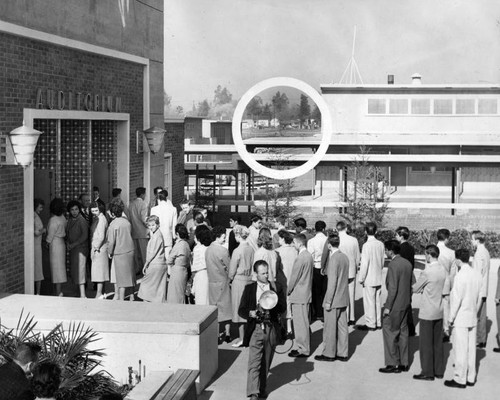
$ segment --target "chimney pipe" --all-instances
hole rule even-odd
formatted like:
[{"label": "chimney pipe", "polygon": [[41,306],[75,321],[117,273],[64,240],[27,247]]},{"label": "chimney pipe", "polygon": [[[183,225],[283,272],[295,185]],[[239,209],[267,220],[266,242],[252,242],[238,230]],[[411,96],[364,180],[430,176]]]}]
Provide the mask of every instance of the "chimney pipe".
[{"label": "chimney pipe", "polygon": [[393,74],[389,74],[387,77],[387,82],[389,85],[393,85],[394,83],[394,76]]}]

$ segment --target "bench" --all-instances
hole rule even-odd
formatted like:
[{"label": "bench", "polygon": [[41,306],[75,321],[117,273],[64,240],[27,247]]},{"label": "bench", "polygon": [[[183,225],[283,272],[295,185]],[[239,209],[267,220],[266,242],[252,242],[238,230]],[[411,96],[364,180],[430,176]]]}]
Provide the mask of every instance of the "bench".
[{"label": "bench", "polygon": [[197,400],[197,397],[195,381],[199,374],[199,371],[195,370],[182,369],[178,369],[165,383],[160,389],[159,392],[150,400]]}]

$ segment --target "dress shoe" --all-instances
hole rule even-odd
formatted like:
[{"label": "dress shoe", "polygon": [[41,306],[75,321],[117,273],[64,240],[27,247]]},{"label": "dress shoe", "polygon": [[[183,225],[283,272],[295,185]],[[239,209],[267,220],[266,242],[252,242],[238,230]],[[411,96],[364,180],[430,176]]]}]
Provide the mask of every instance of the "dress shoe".
[{"label": "dress shoe", "polygon": [[482,349],[486,348],[486,343],[484,342],[480,342],[482,343],[479,343],[475,346],[478,348]]},{"label": "dress shoe", "polygon": [[373,327],[369,327],[365,325],[360,325],[356,327],[358,329],[364,331],[374,331],[378,328]]},{"label": "dress shoe", "polygon": [[334,357],[329,357],[322,354],[314,357],[315,360],[320,361],[332,362],[336,360],[336,358]]},{"label": "dress shoe", "polygon": [[500,347],[496,348],[495,349],[494,347],[493,352],[500,353]]},{"label": "dress shoe", "polygon": [[335,359],[336,360],[343,362],[347,362],[348,361],[348,357],[336,356]]},{"label": "dress shoe", "polygon": [[348,326],[354,326],[356,322],[357,321],[351,320],[348,322]]},{"label": "dress shoe", "polygon": [[408,372],[409,370],[409,366],[405,365],[399,365],[397,368],[402,372]]},{"label": "dress shoe", "polygon": [[435,375],[433,376],[437,379],[443,379],[444,375]]},{"label": "dress shoe", "polygon": [[454,380],[446,380],[444,383],[445,386],[450,387],[459,388],[463,389],[467,387],[466,386],[465,384],[461,384],[457,382]]},{"label": "dress shoe", "polygon": [[471,382],[467,381],[466,384],[466,386],[471,387],[475,386],[475,382]]},{"label": "dress shoe", "polygon": [[309,356],[304,354],[303,354],[299,352],[296,350],[292,350],[288,355],[289,357],[300,358],[306,358]]},{"label": "dress shoe", "polygon": [[379,369],[379,372],[384,373],[399,373],[402,371],[398,368],[400,367],[394,366],[389,365],[385,367]]},{"label": "dress shoe", "polygon": [[417,374],[419,375],[413,375],[413,379],[417,380],[434,381],[434,376],[428,376],[421,374]]}]

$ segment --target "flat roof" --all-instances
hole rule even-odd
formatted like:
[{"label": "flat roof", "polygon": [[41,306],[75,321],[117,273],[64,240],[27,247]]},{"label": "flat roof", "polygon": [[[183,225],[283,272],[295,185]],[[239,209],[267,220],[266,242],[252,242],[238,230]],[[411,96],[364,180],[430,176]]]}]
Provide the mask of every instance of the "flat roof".
[{"label": "flat roof", "polygon": [[388,94],[403,93],[416,93],[439,94],[451,93],[458,94],[500,94],[500,83],[482,84],[414,84],[410,83],[406,84],[341,84],[335,83],[333,84],[320,84],[321,93],[384,93]]}]

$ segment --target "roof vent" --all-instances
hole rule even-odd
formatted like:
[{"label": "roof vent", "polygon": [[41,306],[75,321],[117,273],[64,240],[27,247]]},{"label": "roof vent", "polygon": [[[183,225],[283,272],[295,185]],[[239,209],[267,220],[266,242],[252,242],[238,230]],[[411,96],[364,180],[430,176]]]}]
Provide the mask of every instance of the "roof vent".
[{"label": "roof vent", "polygon": [[394,76],[393,74],[389,74],[387,77],[387,82],[389,85],[393,85],[394,83]]},{"label": "roof vent", "polygon": [[420,74],[416,73],[412,75],[412,84],[415,85],[421,85],[422,83],[422,76]]}]

